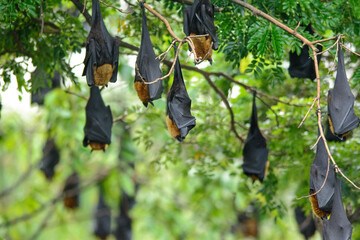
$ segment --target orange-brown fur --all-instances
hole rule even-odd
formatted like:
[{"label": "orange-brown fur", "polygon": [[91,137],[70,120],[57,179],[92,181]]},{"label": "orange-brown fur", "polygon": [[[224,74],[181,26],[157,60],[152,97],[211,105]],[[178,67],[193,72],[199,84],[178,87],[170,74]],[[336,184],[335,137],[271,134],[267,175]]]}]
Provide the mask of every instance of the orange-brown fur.
[{"label": "orange-brown fur", "polygon": [[[191,38],[193,42],[195,47],[195,51],[197,56],[197,58],[199,58],[207,60],[211,60],[212,54],[212,49],[211,47],[212,39],[210,35],[209,36],[197,37]],[[190,36],[195,36],[196,34],[191,33]]]},{"label": "orange-brown fur", "polygon": [[64,197],[63,202],[65,207],[70,209],[74,209],[78,207],[77,204],[76,197]]},{"label": "orange-brown fur", "polygon": [[333,135],[341,137],[341,138],[347,136],[350,132],[351,131],[346,132],[343,134],[339,135],[335,134],[332,121],[330,116],[328,116],[328,118],[330,129]]},{"label": "orange-brown fur", "polygon": [[[264,176],[266,176],[268,171],[269,165],[270,165],[269,161],[267,161],[265,167]],[[259,178],[255,175],[249,175],[250,178],[254,181],[259,180]]]},{"label": "orange-brown fur", "polygon": [[172,137],[175,138],[179,136],[180,136],[180,132],[176,124],[171,120],[169,116],[167,116],[166,120],[166,124],[169,132]]},{"label": "orange-brown fur", "polygon": [[114,68],[111,64],[104,64],[96,68],[95,66],[94,69],[94,81],[96,86],[102,86],[107,85],[107,84],[110,80],[112,76]]},{"label": "orange-brown fur", "polygon": [[[313,211],[316,216],[320,218],[326,217],[330,215],[330,213],[322,210],[319,208],[317,199],[316,195],[312,195],[314,196],[309,197],[310,203],[311,201],[312,209]],[[310,193],[311,194],[312,194],[315,192],[311,190]]]},{"label": "orange-brown fur", "polygon": [[92,150],[105,150],[107,148],[108,144],[106,144],[94,142],[89,141],[89,144]]},{"label": "orange-brown fur", "polygon": [[242,223],[243,227],[243,233],[245,237],[257,237],[258,233],[258,222],[255,218],[251,218]]},{"label": "orange-brown fur", "polygon": [[145,104],[149,102],[150,98],[149,96],[148,89],[147,85],[139,81],[135,81],[134,84],[134,88],[136,91],[140,100]]}]

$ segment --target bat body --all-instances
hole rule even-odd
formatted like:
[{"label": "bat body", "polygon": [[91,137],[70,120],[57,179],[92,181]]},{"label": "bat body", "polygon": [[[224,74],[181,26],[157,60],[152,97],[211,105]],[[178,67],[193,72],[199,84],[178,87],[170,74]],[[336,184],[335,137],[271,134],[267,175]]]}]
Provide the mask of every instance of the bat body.
[{"label": "bat body", "polygon": [[157,79],[162,77],[162,73],[160,69],[160,61],[156,59],[156,57],[150,38],[143,2],[139,2],[142,8],[143,15],[142,26],[142,33],[140,50],[136,60],[135,73],[134,88],[143,104],[147,107],[148,103],[153,104],[152,101],[160,98],[163,91],[162,80],[158,81],[152,84],[144,84],[144,82],[152,82]]},{"label": "bat body", "polygon": [[[291,77],[306,78],[308,78],[313,81],[316,78],[314,60],[310,57],[309,53],[309,49],[307,45],[306,45],[302,47],[300,55],[299,55],[295,52],[290,52],[289,55],[290,61],[290,65],[288,70]],[[308,25],[305,30],[309,32],[310,34],[314,34],[311,25]],[[317,55],[317,61],[319,65],[321,59],[321,55]],[[321,52],[322,50],[322,46],[318,44],[317,49]]]},{"label": "bat body", "polygon": [[79,185],[80,180],[78,176],[77,172],[75,172],[69,176],[66,180],[65,185],[63,191],[64,199],[63,197],[63,202],[65,207],[70,209],[74,209],[78,207],[79,205],[79,196],[80,192]]},{"label": "bat body", "polygon": [[[167,96],[167,117],[166,122],[170,135],[175,138],[179,141],[182,142],[185,138],[189,132],[196,124],[196,119],[191,114],[191,100],[188,95],[184,81],[179,60],[178,58],[175,64],[174,74],[174,78],[173,83]],[[176,53],[176,46],[175,51]]]},{"label": "bat body", "polygon": [[208,34],[208,36],[199,37],[195,38],[191,38],[194,44],[197,57],[202,59],[209,60],[212,64],[212,49],[217,50],[218,46],[216,30],[214,23],[214,7],[209,0],[195,0],[193,5],[184,7],[183,20],[183,27],[184,31],[187,36],[202,35]]},{"label": "bat body", "polygon": [[114,232],[114,236],[115,236],[117,240],[131,240],[132,236],[132,220],[129,214],[130,209],[131,210],[135,203],[135,198],[128,195],[123,191],[122,194],[122,198],[120,204],[120,213],[116,220],[117,223],[116,228]]},{"label": "bat body", "polygon": [[247,137],[243,151],[243,156],[244,162],[242,166],[244,173],[249,176],[254,180],[258,180],[263,181],[268,164],[268,150],[266,144],[266,140],[263,136],[258,126],[257,111],[255,99],[256,93],[254,93],[253,104],[250,129]]},{"label": "bat body", "polygon": [[92,17],[91,28],[87,39],[86,48],[86,54],[84,62],[85,66],[82,76],[86,75],[88,85],[91,86],[95,85],[100,86],[107,85],[109,81],[112,82],[116,82],[117,78],[118,66],[119,50],[119,46],[116,38],[111,36],[107,30],[103,21],[98,0],[92,0]]},{"label": "bat body", "polygon": [[99,199],[95,213],[94,224],[94,235],[96,236],[100,239],[105,240],[111,233],[111,210],[110,208],[106,203],[103,196],[102,192],[100,190]]},{"label": "bat body", "polygon": [[341,139],[338,136],[334,135],[332,131],[331,132],[331,128],[332,128],[334,127],[330,127],[329,118],[328,118],[326,122],[325,137],[327,141],[339,142],[343,142],[347,139],[347,135],[343,135]]},{"label": "bat body", "polygon": [[298,226],[301,234],[304,235],[305,239],[308,239],[314,235],[316,230],[315,222],[310,213],[307,217],[301,207],[297,207],[295,210],[295,215]]},{"label": "bat body", "polygon": [[[322,190],[310,198],[312,205],[313,211],[318,217],[322,218],[326,216],[330,213],[333,202],[334,189],[335,181],[335,174],[333,166],[329,165],[329,171],[327,175],[328,164],[329,164],[328,156],[323,139],[321,137],[317,144],[317,148],[315,157],[310,170],[310,194],[316,193],[322,186]],[[326,179],[325,185],[323,186],[325,179]]]},{"label": "bat body", "polygon": [[40,165],[40,169],[44,174],[48,180],[52,180],[52,179],[54,175],[54,169],[55,167],[58,163],[60,158],[58,149],[57,148],[54,139],[48,139],[43,149],[43,156]]},{"label": "bat body", "polygon": [[344,53],[339,46],[338,57],[338,66],[335,84],[333,89],[329,90],[328,95],[328,118],[331,132],[336,136],[341,139],[345,136],[352,130],[358,127],[359,123],[359,119],[354,112],[354,104],[355,98],[351,91],[346,75],[344,64]]},{"label": "bat body", "polygon": [[97,86],[93,86],[90,90],[90,97],[86,106],[86,123],[84,129],[85,136],[83,142],[83,146],[89,146],[94,150],[105,150],[107,146],[111,143],[111,130],[113,122],[111,111],[109,106],[105,106],[104,102],[103,102],[99,88]]},{"label": "bat body", "polygon": [[336,178],[335,183],[335,189],[334,200],[331,211],[330,219],[323,219],[323,229],[322,231],[324,240],[351,240],[351,237],[353,228],[350,223],[345,212],[343,204],[341,197],[341,180],[338,178]]},{"label": "bat body", "polygon": [[58,71],[54,71],[54,75],[51,79],[51,83],[49,87],[48,78],[45,71],[43,71],[38,68],[32,73],[31,78],[31,82],[38,81],[43,81],[44,85],[44,87],[42,87],[38,88],[36,92],[32,93],[31,94],[31,103],[36,103],[39,105],[43,105],[46,94],[48,93],[55,88],[60,87],[61,77],[59,72]]}]

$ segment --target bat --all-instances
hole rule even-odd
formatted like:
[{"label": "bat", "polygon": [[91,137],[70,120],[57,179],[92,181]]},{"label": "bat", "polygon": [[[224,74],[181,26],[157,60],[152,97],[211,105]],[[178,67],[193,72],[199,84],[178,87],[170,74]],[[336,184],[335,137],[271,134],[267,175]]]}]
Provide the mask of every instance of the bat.
[{"label": "bat", "polygon": [[[329,170],[327,178],[326,177],[327,171],[328,167],[328,156],[323,139],[321,137],[317,144],[317,148],[315,157],[311,166],[310,173],[310,194],[316,193],[322,186],[321,192],[320,190],[316,195],[311,196],[309,199],[311,203],[313,211],[317,217],[322,218],[327,217],[330,213],[333,202],[334,191],[335,177],[334,167],[329,165]],[[325,178],[326,180],[324,187],[323,185]]]},{"label": "bat", "polygon": [[86,47],[86,53],[84,61],[84,65],[85,65],[82,76],[86,75],[87,83],[90,86],[96,85],[97,86],[102,86],[107,85],[109,81],[112,82],[116,82],[117,78],[118,69],[119,47],[118,42],[116,38],[111,36],[107,30],[103,20],[98,0],[92,0],[92,13],[91,28],[89,34],[87,38]]},{"label": "bat", "polygon": [[[291,77],[294,78],[296,77],[301,78],[308,78],[313,81],[316,77],[314,61],[310,56],[309,53],[309,49],[307,45],[306,45],[302,47],[300,55],[299,55],[295,52],[289,52],[290,64],[288,71]],[[315,33],[312,29],[311,25],[308,25],[305,30],[309,32],[309,33],[313,35]],[[322,51],[322,47],[321,45],[317,45],[317,49],[318,49],[320,53]],[[317,55],[317,60],[319,66],[319,64],[321,59],[321,55]]]},{"label": "bat", "polygon": [[66,180],[65,185],[63,191],[63,197],[64,195],[63,202],[64,206],[69,209],[74,209],[78,207],[79,207],[79,196],[80,192],[79,185],[80,180],[76,171],[75,170]]},{"label": "bat", "polygon": [[258,126],[257,113],[256,102],[255,100],[256,96],[256,92],[254,92],[253,99],[253,104],[250,129],[244,146],[243,153],[243,160],[244,162],[242,166],[244,173],[250,177],[254,180],[259,180],[262,182],[266,173],[266,171],[269,165],[268,158],[268,149],[266,145],[266,140],[263,136]]},{"label": "bat", "polygon": [[104,240],[111,234],[111,210],[109,206],[106,203],[104,199],[102,191],[100,189],[99,199],[95,213],[94,222],[94,235],[98,237],[99,239]]},{"label": "bat", "polygon": [[45,144],[43,148],[43,154],[42,159],[40,163],[40,169],[48,180],[52,180],[52,179],[54,175],[54,169],[57,164],[58,164],[60,157],[59,152],[55,144],[55,143],[54,139],[48,139]]},{"label": "bat", "polygon": [[345,212],[341,196],[341,181],[338,177],[335,180],[335,189],[333,205],[332,204],[330,219],[323,219],[323,227],[322,232],[324,240],[351,240],[351,237],[353,228],[350,223]]},{"label": "bat", "polygon": [[304,235],[305,239],[307,240],[315,234],[316,228],[314,219],[313,219],[311,214],[310,213],[307,217],[301,207],[297,207],[295,210],[295,217],[301,234]]},{"label": "bat", "polygon": [[34,87],[34,81],[38,81],[43,83],[43,87],[39,87],[36,92],[32,92],[31,95],[31,104],[36,103],[39,105],[43,105],[46,94],[55,88],[60,87],[60,83],[61,79],[60,73],[58,71],[54,71],[53,74],[54,75],[51,79],[51,84],[49,87],[48,78],[46,72],[37,68],[31,75],[31,80]]},{"label": "bat", "polygon": [[330,127],[331,132],[335,135],[341,140],[353,129],[358,127],[359,123],[359,118],[354,112],[354,104],[355,98],[351,91],[346,75],[344,64],[344,53],[339,46],[338,57],[338,65],[336,78],[334,88],[328,91],[328,119]]},{"label": "bat", "polygon": [[117,225],[116,223],[116,228],[114,232],[114,236],[115,236],[117,240],[131,240],[132,236],[132,220],[130,216],[129,215],[129,211],[131,210],[135,203],[135,198],[126,194],[125,191],[122,191],[122,198],[120,204],[120,213],[119,215],[116,219]]},{"label": "bat", "polygon": [[[182,74],[180,63],[178,58],[175,63],[174,72],[174,78],[173,83],[167,96],[167,113],[166,124],[169,132],[171,136],[181,142],[183,141],[189,132],[196,124],[196,119],[191,114],[191,100],[188,95]],[[175,53],[176,51],[176,46],[174,45]]]},{"label": "bat", "polygon": [[327,118],[326,122],[325,137],[327,141],[340,142],[344,142],[347,138],[347,136],[343,136],[342,139],[341,139],[332,133],[330,127],[329,121]]},{"label": "bat", "polygon": [[196,55],[202,59],[207,60],[212,64],[212,49],[217,50],[219,46],[218,45],[216,30],[214,23],[214,7],[209,0],[195,0],[191,6],[185,6],[183,14],[183,27],[184,33],[188,36],[203,35],[208,34],[208,36],[199,37],[195,37],[191,38],[194,44],[195,48]]},{"label": "bat", "polygon": [[90,146],[92,150],[102,150],[104,151],[111,142],[111,131],[113,120],[111,111],[110,106],[105,106],[104,102],[103,102],[99,88],[96,86],[90,87],[90,97],[86,106],[86,123],[84,129],[85,136],[83,142],[84,147]]},{"label": "bat", "polygon": [[152,84],[144,84],[144,82],[152,82],[157,79],[162,77],[162,73],[160,69],[160,61],[156,57],[150,38],[149,31],[147,25],[146,15],[145,14],[144,3],[140,2],[143,14],[142,19],[142,32],[141,43],[139,53],[137,57],[135,69],[135,73],[134,88],[136,91],[140,100],[141,100],[146,108],[149,102],[153,105],[152,101],[160,98],[163,91],[162,80],[158,81]]}]

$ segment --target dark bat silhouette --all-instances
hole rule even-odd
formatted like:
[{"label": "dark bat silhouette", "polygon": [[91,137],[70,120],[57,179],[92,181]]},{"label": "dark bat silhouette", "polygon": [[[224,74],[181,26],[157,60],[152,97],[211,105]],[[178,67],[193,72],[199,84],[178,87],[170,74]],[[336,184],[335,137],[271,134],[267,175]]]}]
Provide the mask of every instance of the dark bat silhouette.
[{"label": "dark bat silhouette", "polygon": [[84,129],[85,136],[83,142],[83,146],[89,146],[94,150],[105,150],[107,146],[111,143],[111,130],[113,122],[112,114],[109,106],[105,106],[104,102],[103,102],[99,88],[97,86],[93,86],[90,90],[90,97],[86,106],[86,123]]},{"label": "dark bat silhouette", "polygon": [[[306,78],[308,78],[313,81],[316,77],[315,71],[314,60],[310,57],[309,53],[309,49],[307,45],[306,45],[302,47],[300,55],[297,54],[297,52],[291,52],[289,53],[290,61],[290,65],[288,70],[291,77]],[[305,30],[309,32],[310,34],[314,34],[311,25],[308,25]],[[319,65],[321,59],[321,55],[317,55],[317,60]],[[321,52],[322,50],[322,46],[318,44],[317,49]]]},{"label": "dark bat silhouette", "polygon": [[91,29],[87,38],[86,50],[86,54],[84,62],[85,66],[82,76],[86,75],[87,82],[89,86],[93,86],[94,84],[98,86],[103,85],[107,85],[109,81],[112,82],[116,82],[117,78],[118,69],[119,47],[118,42],[116,38],[111,36],[107,30],[103,21],[98,0],[92,0],[92,16]]},{"label": "dark bat silhouette", "polygon": [[36,92],[32,92],[31,95],[31,103],[36,103],[39,105],[43,105],[46,94],[55,88],[60,87],[61,77],[59,72],[58,71],[54,71],[53,75],[55,75],[51,78],[51,82],[49,86],[48,79],[48,78],[45,71],[44,70],[40,70],[40,68],[37,68],[31,75],[31,79],[32,83],[35,81],[41,81],[44,83],[43,87],[39,87]]},{"label": "dark bat silhouette", "polygon": [[[209,0],[195,0],[192,6],[184,6],[183,19],[183,25],[184,33],[188,36],[201,35],[210,34],[206,37],[192,38],[195,46],[195,50],[197,57],[201,57],[203,59],[209,60],[210,63],[212,63],[212,49],[217,50],[218,46],[216,30],[214,23],[214,7]],[[211,44],[213,45],[211,50]]]},{"label": "dark bat silhouette", "polygon": [[333,203],[331,211],[330,219],[323,219],[323,227],[322,231],[323,235],[323,240],[351,240],[351,237],[353,228],[350,223],[345,212],[341,196],[341,181],[338,177],[335,180],[335,190]]},{"label": "dark bat silhouette", "polygon": [[[178,58],[175,63],[174,74],[174,79],[170,91],[167,96],[167,117],[166,122],[168,130],[171,136],[182,142],[185,138],[189,132],[196,124],[196,119],[191,114],[191,100],[188,95],[182,74],[180,63]],[[176,46],[174,45],[175,53],[176,51]]]},{"label": "dark bat silhouette", "polygon": [[48,180],[52,180],[52,179],[54,175],[54,169],[57,164],[58,164],[60,157],[59,152],[55,144],[55,143],[54,139],[48,139],[45,144],[44,148],[43,149],[43,154],[42,159],[40,165],[40,169],[44,174]]},{"label": "dark bat silhouette", "polygon": [[132,220],[129,214],[130,209],[131,210],[135,203],[135,198],[125,193],[125,191],[122,191],[122,198],[120,204],[120,213],[118,217],[116,219],[116,228],[114,232],[114,236],[115,236],[117,240],[131,240],[132,238]]},{"label": "dark bat silhouette", "polygon": [[102,191],[100,189],[99,198],[99,199],[95,213],[94,222],[94,235],[98,237],[99,239],[104,240],[111,234],[111,211],[110,207],[106,204]]},{"label": "dark bat silhouette", "polygon": [[359,118],[354,112],[354,104],[355,98],[352,93],[347,79],[344,64],[344,53],[339,45],[338,58],[338,66],[335,84],[333,89],[329,90],[328,95],[328,118],[331,132],[335,135],[341,139],[345,136],[352,130],[358,127],[359,123]]},{"label": "dark bat silhouette", "polygon": [[151,103],[153,105],[152,101],[160,98],[163,91],[162,80],[158,81],[152,84],[144,84],[144,82],[152,82],[157,79],[162,77],[162,73],[160,69],[160,62],[156,58],[150,38],[149,31],[147,25],[146,15],[145,14],[144,3],[140,2],[141,6],[143,15],[142,26],[142,33],[140,50],[136,60],[135,73],[134,88],[137,93],[139,98],[147,108],[148,103]]},{"label": "dark bat silhouette", "polygon": [[326,178],[325,184],[321,190],[315,195],[310,197],[309,199],[312,205],[313,212],[320,218],[323,218],[329,215],[330,213],[333,202],[334,189],[335,181],[335,176],[334,167],[330,165],[328,174],[327,179],[326,176],[328,165],[328,156],[323,139],[321,137],[317,144],[317,148],[315,157],[310,170],[310,194],[316,193],[322,186]]},{"label": "dark bat silhouette", "polygon": [[75,170],[66,180],[65,185],[63,191],[64,199],[63,197],[63,202],[65,207],[70,209],[74,209],[78,207],[79,207],[79,197],[80,191],[79,186],[80,180],[76,171]]},{"label": "dark bat silhouette", "polygon": [[295,210],[295,215],[298,226],[301,234],[304,235],[305,239],[307,240],[312,236],[315,234],[316,228],[314,219],[313,219],[311,214],[310,214],[306,216],[304,211],[303,211],[301,207],[297,207]]},{"label": "dark bat silhouette", "polygon": [[253,104],[250,129],[247,137],[243,151],[243,156],[244,162],[242,166],[244,173],[249,176],[254,180],[258,180],[263,181],[266,171],[268,167],[268,149],[266,145],[266,140],[263,136],[258,126],[257,113],[256,103],[255,101],[256,93],[254,92],[253,100]]}]

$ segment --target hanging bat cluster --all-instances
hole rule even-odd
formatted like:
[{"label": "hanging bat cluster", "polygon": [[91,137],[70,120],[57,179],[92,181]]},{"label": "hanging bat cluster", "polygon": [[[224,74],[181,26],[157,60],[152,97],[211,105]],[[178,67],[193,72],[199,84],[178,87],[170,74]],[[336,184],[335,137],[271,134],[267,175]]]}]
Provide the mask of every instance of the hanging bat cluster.
[{"label": "hanging bat cluster", "polygon": [[54,175],[54,169],[57,164],[58,164],[60,156],[57,147],[56,147],[54,139],[48,139],[45,144],[43,148],[43,155],[40,164],[40,169],[48,180],[52,180],[52,179]]},{"label": "hanging bat cluster", "polygon": [[[300,55],[299,55],[295,52],[291,52],[289,53],[290,61],[290,65],[288,70],[291,77],[296,78],[294,77],[303,78],[308,78],[313,81],[316,77],[314,62],[314,60],[310,57],[309,52],[309,47],[306,45],[302,47]],[[311,25],[308,25],[305,30],[306,31],[313,35],[314,33],[313,29],[312,29]],[[321,55],[317,55],[317,60],[319,66],[319,64],[321,59]],[[322,50],[322,46],[318,44],[317,49],[321,52]]]},{"label": "hanging bat cluster", "polygon": [[96,86],[90,87],[90,97],[86,106],[86,123],[84,129],[85,136],[83,142],[83,146],[90,146],[92,150],[102,150],[104,151],[111,142],[111,130],[113,122],[112,114],[109,106],[105,106],[104,102],[103,102],[99,88]]},{"label": "hanging bat cluster", "polygon": [[129,212],[135,204],[135,198],[126,194],[123,190],[122,193],[122,197],[120,203],[120,211],[119,215],[116,219],[116,228],[114,232],[114,236],[115,236],[117,240],[131,240],[132,238],[132,220],[130,216],[129,217]]},{"label": "hanging bat cluster", "polygon": [[344,53],[338,44],[339,51],[338,52],[338,65],[336,78],[334,88],[328,91],[328,118],[329,126],[331,133],[341,140],[353,130],[359,126],[359,119],[354,112],[354,107],[353,109],[355,98],[351,91],[346,75],[344,63]]},{"label": "hanging bat cluster", "polygon": [[[182,74],[180,63],[178,58],[175,65],[175,66],[173,83],[171,87],[170,91],[167,96],[167,113],[166,124],[169,132],[171,136],[181,142],[184,140],[188,133],[196,124],[196,119],[191,114],[191,100],[188,95]],[[174,44],[174,46],[175,52],[178,50]]]},{"label": "hanging bat cluster", "polygon": [[295,216],[299,229],[300,232],[305,238],[307,240],[315,234],[316,228],[315,222],[311,214],[310,213],[307,217],[301,207],[297,207],[295,210]]},{"label": "hanging bat cluster", "polygon": [[94,219],[94,235],[100,239],[101,240],[106,240],[107,238],[111,233],[111,211],[110,207],[106,204],[102,191],[100,190],[99,196],[99,200],[96,209]]},{"label": "hanging bat cluster", "polygon": [[66,208],[71,209],[75,209],[79,207],[79,197],[80,191],[79,186],[80,180],[76,171],[75,170],[66,180],[65,185],[63,191],[63,203]]},{"label": "hanging bat cluster", "polygon": [[[210,63],[212,63],[212,49],[217,50],[218,46],[216,30],[214,23],[214,7],[209,0],[195,0],[191,6],[185,6],[183,14],[183,25],[184,33],[188,36],[192,36],[191,40],[193,41],[195,48],[195,52],[198,58],[200,58],[203,60],[209,60]],[[208,36],[197,37],[195,35],[206,35]]]},{"label": "hanging bat cluster", "polygon": [[256,96],[256,92],[254,92],[253,99],[253,105],[251,119],[251,124],[249,132],[247,137],[243,151],[243,160],[244,162],[242,166],[244,173],[250,177],[254,180],[259,180],[262,182],[266,173],[269,164],[268,160],[268,149],[266,145],[266,140],[263,136],[258,126],[257,113],[256,102],[255,100]]},{"label": "hanging bat cluster", "polygon": [[[160,61],[156,59],[156,56],[151,42],[145,13],[144,4],[143,2],[139,2],[142,9],[142,29],[141,44],[138,56],[136,61],[134,86],[139,98],[147,108],[148,103],[151,103],[153,105],[152,101],[160,98],[163,90],[162,81],[153,82],[157,79],[162,78],[162,73],[160,69]],[[150,83],[155,82],[151,84],[145,84],[145,82]]]},{"label": "hanging bat cluster", "polygon": [[102,18],[99,2],[98,0],[92,0],[92,16],[91,29],[87,38],[86,49],[86,54],[84,62],[85,66],[82,76],[86,76],[87,82],[90,87],[94,85],[99,86],[107,85],[109,81],[112,82],[116,82],[117,78],[118,69],[119,47],[118,43],[116,38],[111,36],[107,30]]},{"label": "hanging bat cluster", "polygon": [[39,69],[41,68],[37,68],[31,75],[31,80],[32,82],[37,81],[43,81],[44,85],[44,87],[42,87],[38,88],[36,92],[32,93],[31,94],[31,104],[36,103],[39,105],[43,105],[46,94],[53,90],[55,88],[60,87],[61,77],[59,72],[58,71],[54,71],[53,75],[54,75],[51,79],[51,83],[49,86],[48,79],[48,78],[45,71],[41,70]]}]

